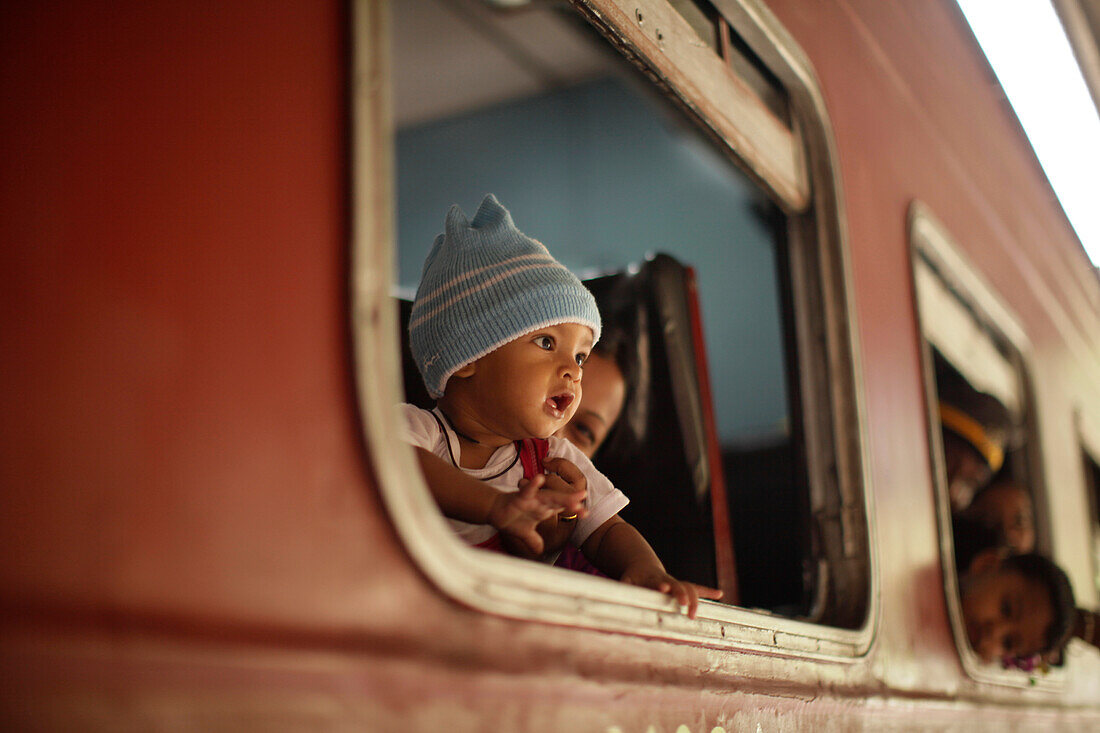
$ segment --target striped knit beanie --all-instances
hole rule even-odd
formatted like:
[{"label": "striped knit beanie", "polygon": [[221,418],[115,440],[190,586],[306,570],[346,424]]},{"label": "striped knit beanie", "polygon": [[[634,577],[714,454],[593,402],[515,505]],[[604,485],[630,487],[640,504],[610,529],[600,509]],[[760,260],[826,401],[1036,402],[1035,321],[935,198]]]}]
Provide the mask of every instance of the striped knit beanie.
[{"label": "striped knit beanie", "polygon": [[437,236],[425,262],[410,316],[409,328],[411,351],[430,395],[437,399],[443,395],[447,381],[457,370],[525,334],[541,328],[564,323],[576,323],[591,327],[595,341],[600,337],[601,321],[595,299],[575,275],[553,258],[542,244],[516,229],[509,212],[490,194],[485,197],[471,222],[457,205],[450,208],[445,221],[445,232]]}]

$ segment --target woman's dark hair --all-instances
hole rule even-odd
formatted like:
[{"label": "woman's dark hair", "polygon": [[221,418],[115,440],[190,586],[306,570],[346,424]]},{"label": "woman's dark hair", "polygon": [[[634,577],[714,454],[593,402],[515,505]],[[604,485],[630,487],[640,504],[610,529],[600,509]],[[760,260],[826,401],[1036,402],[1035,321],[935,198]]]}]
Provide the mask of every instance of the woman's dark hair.
[{"label": "woman's dark hair", "polygon": [[960,578],[967,573],[971,564],[977,555],[989,549],[1002,547],[1003,543],[998,541],[996,533],[978,521],[964,515],[957,515],[952,518],[952,526],[956,567]]},{"label": "woman's dark hair", "polygon": [[624,274],[607,283],[596,293],[603,323],[601,338],[594,347],[593,353],[613,361],[624,378],[624,403],[619,419],[609,432],[597,455],[615,455],[624,459],[645,440],[646,434],[649,387],[649,348],[648,325],[644,304],[640,301],[635,278],[630,274]]},{"label": "woman's dark hair", "polygon": [[1028,579],[1037,583],[1048,590],[1052,609],[1053,619],[1046,632],[1044,647],[1039,653],[1045,655],[1051,652],[1062,650],[1072,636],[1076,619],[1076,606],[1072,586],[1064,571],[1049,559],[1036,553],[1009,556],[1003,560],[1002,567],[1016,572]]}]

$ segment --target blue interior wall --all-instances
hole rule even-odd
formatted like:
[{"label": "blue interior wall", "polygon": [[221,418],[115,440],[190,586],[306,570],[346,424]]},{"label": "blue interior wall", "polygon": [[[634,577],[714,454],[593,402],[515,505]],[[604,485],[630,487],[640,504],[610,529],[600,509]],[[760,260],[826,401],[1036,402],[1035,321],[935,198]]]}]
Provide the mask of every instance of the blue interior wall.
[{"label": "blue interior wall", "polygon": [[493,192],[509,210],[520,230],[543,242],[562,263],[581,275],[594,270],[616,270],[655,251],[665,251],[696,268],[719,432],[723,443],[751,443],[787,435],[789,423],[775,247],[771,233],[756,212],[770,204],[734,166],[677,117],[617,79],[604,79],[401,130],[397,136],[398,202],[398,286],[415,290],[424,258],[435,236],[442,231],[445,211],[456,202],[471,216],[485,193]]}]

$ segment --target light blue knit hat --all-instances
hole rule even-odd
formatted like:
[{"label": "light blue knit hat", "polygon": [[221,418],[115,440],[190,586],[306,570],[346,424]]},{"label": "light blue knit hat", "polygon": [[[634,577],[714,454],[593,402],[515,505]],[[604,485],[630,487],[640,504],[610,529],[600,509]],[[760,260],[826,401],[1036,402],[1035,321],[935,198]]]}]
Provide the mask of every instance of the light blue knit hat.
[{"label": "light blue knit hat", "polygon": [[601,321],[595,299],[574,274],[557,262],[542,244],[517,230],[509,213],[491,193],[485,197],[471,222],[456,204],[447,213],[444,233],[437,236],[426,260],[411,312],[409,328],[411,352],[432,398],[442,397],[448,379],[459,369],[519,337],[534,330],[563,323],[577,323],[592,328],[595,341],[600,337]]}]

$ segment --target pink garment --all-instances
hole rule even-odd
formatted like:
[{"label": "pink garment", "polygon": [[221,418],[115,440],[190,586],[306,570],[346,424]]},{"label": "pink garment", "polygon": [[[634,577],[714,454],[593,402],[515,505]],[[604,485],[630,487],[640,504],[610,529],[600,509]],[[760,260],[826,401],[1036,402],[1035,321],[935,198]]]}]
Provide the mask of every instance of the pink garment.
[{"label": "pink garment", "polygon": [[580,549],[568,542],[563,548],[559,556],[554,564],[555,566],[606,578],[608,576],[590,563],[580,550]]}]

